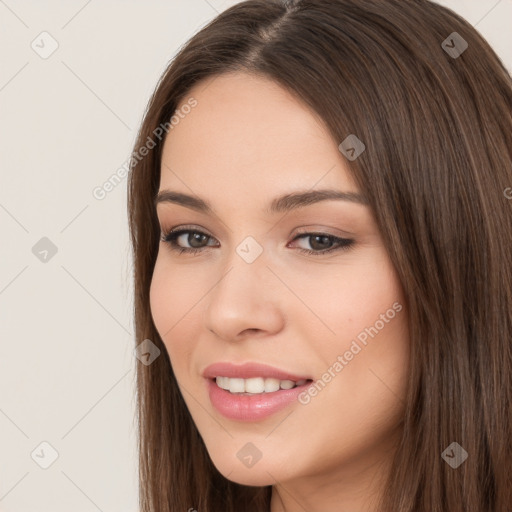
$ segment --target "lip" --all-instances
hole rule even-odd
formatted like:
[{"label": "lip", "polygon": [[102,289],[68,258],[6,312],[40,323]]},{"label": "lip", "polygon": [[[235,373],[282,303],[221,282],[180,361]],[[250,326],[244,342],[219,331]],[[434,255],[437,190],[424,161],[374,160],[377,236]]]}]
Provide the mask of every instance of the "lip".
[{"label": "lip", "polygon": [[252,362],[245,363],[240,365],[236,365],[229,362],[217,362],[206,367],[202,374],[204,378],[211,379],[220,376],[234,378],[242,378],[246,379],[255,377],[274,378],[281,380],[291,380],[296,382],[300,380],[311,380],[312,376],[301,376],[269,365]]},{"label": "lip", "polygon": [[288,390],[280,390],[272,392],[249,395],[233,394],[219,387],[213,378],[206,378],[206,382],[208,394],[213,407],[227,419],[245,422],[252,422],[262,420],[274,414],[290,405],[294,402],[298,402],[298,395],[313,383],[312,381]]},{"label": "lip", "polygon": [[[291,405],[294,401],[298,401],[298,395],[311,385],[313,380],[310,376],[303,376],[268,365],[251,362],[239,365],[227,362],[219,362],[208,366],[202,374],[205,379],[209,398],[214,408],[226,418],[233,420],[248,422],[262,420]],[[247,379],[257,377],[296,381],[307,380],[305,384],[287,390],[281,389],[274,392],[259,393],[250,395],[234,394],[219,387],[214,380],[218,376]]]}]

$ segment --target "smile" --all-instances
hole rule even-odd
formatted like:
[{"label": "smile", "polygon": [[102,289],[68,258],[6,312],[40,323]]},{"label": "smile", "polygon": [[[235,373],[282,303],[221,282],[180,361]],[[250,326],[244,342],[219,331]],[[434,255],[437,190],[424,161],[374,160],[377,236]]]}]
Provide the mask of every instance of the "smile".
[{"label": "smile", "polygon": [[255,377],[246,379],[240,378],[233,378],[222,376],[218,376],[214,379],[218,387],[227,391],[233,394],[243,394],[247,395],[256,394],[275,392],[279,390],[286,390],[296,388],[294,387],[304,385],[307,381],[305,378],[298,381],[286,380],[281,380],[274,378]]}]

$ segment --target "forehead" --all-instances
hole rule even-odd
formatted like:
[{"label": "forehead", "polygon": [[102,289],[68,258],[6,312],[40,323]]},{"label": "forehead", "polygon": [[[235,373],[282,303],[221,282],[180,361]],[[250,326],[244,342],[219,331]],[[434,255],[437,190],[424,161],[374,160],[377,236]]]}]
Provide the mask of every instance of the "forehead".
[{"label": "forehead", "polygon": [[215,77],[196,85],[183,100],[177,111],[192,97],[197,101],[197,105],[180,116],[180,120],[167,135],[162,154],[160,189],[172,188],[207,196],[212,195],[235,198],[266,197],[295,189],[335,187],[345,190],[357,190],[335,141],[320,118],[288,91],[269,79],[243,73],[232,73]]}]

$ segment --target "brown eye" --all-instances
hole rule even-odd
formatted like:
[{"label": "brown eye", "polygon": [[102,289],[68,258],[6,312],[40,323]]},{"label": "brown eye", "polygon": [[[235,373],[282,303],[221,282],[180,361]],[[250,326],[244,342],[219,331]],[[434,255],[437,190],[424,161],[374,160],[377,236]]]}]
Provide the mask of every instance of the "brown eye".
[{"label": "brown eye", "polygon": [[[197,253],[209,246],[203,244],[210,239],[214,240],[208,235],[200,231],[187,229],[171,230],[170,232],[162,234],[161,241],[167,243],[173,251],[177,251],[180,253],[186,252],[187,253]],[[178,239],[181,239],[180,242],[188,245],[191,247],[184,247],[178,243]]]},{"label": "brown eye", "polygon": [[325,233],[304,233],[295,238],[294,240],[303,239],[310,239],[309,245],[312,249],[303,248],[299,248],[299,251],[309,254],[320,255],[328,253],[337,250],[347,250],[353,247],[356,242],[352,239],[341,238]]}]

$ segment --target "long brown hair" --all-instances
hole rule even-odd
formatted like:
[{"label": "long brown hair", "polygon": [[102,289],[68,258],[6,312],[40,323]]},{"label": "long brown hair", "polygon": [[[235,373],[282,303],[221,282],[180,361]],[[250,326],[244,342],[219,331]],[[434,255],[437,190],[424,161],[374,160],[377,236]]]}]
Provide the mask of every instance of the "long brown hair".
[{"label": "long brown hair", "polygon": [[[372,208],[389,255],[399,275],[408,305],[411,358],[403,431],[379,512],[511,512],[512,504],[512,79],[500,59],[475,29],[451,10],[426,0],[248,0],[227,9],[195,35],[177,54],[160,80],[149,103],[135,146],[128,185],[128,210],[134,266],[135,322],[136,344],[149,338],[162,352],[150,366],[137,362],[137,389],[141,512],[174,512],[195,509],[201,512],[268,512],[272,487],[244,486],[227,480],[213,465],[178,388],[166,350],[152,321],[148,293],[159,245],[160,231],[153,200],[159,188],[161,151],[165,137],[155,137],[159,126],[165,126],[198,81],[234,70],[266,76],[286,88],[321,118],[339,143],[354,133],[367,148],[356,160],[347,159],[347,165]],[[454,470],[441,455],[455,441],[468,453],[468,459]],[[139,150],[152,139],[154,147],[141,159]]]}]

